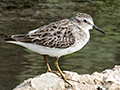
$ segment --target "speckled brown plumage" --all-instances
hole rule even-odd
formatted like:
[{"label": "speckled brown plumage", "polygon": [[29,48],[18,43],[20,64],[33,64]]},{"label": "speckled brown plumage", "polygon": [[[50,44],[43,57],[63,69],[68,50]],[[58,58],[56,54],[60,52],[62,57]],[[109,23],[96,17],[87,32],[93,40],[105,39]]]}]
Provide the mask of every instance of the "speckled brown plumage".
[{"label": "speckled brown plumage", "polygon": [[28,43],[33,43],[35,44],[44,46],[52,48],[54,47],[55,48],[65,48],[70,47],[73,43],[74,45],[75,39],[75,38],[72,33],[73,29],[72,26],[73,28],[73,26],[70,20],[68,19],[63,19],[63,20],[51,23],[52,24],[46,25],[45,26],[38,28],[40,29],[32,34],[24,34],[16,35],[12,35],[11,38],[13,38],[17,41]]}]

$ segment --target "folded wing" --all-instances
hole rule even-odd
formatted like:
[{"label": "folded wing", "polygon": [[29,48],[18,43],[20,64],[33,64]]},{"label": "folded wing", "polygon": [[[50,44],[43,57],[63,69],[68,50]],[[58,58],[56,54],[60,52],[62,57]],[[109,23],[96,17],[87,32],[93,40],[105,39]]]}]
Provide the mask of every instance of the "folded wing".
[{"label": "folded wing", "polygon": [[44,26],[29,32],[28,34],[22,34],[7,36],[7,40],[6,38],[5,41],[13,41],[27,43],[31,43],[47,47],[54,48],[52,47],[57,48],[67,48],[75,43],[75,39],[72,33],[73,30],[71,22],[70,23],[69,19],[63,19],[63,20],[51,23],[52,24],[46,25]]}]

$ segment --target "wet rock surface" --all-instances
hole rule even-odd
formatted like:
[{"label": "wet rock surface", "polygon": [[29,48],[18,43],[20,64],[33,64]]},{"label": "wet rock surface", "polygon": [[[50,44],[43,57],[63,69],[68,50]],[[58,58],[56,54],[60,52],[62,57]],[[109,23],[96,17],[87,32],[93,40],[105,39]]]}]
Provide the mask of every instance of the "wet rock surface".
[{"label": "wet rock surface", "polygon": [[59,74],[59,73],[56,72],[57,74],[49,72],[39,75],[33,78],[31,78],[27,80],[26,80],[15,88],[12,90],[120,90],[120,66],[116,66],[112,69],[107,69],[102,72],[103,73],[94,72],[94,73],[90,75],[91,74],[86,74],[80,75],[75,72],[65,71],[64,70],[64,74],[68,80],[68,82],[72,84],[73,86],[71,87],[62,79],[61,78]]}]

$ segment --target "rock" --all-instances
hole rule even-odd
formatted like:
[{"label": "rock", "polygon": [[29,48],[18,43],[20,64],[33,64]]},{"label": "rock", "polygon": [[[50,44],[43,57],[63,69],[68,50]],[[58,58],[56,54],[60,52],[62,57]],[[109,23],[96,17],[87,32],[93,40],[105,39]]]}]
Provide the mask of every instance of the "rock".
[{"label": "rock", "polygon": [[39,75],[33,78],[31,78],[27,80],[26,80],[15,88],[12,90],[120,90],[120,66],[116,66],[112,69],[107,69],[101,73],[95,72],[92,74],[91,75],[89,74],[80,75],[75,72],[65,71],[64,70],[64,74],[68,80],[68,82],[72,84],[74,86],[72,87],[71,87],[67,84],[69,83],[64,82],[63,78],[62,80],[60,74],[58,72],[54,73],[48,72],[41,75]]}]

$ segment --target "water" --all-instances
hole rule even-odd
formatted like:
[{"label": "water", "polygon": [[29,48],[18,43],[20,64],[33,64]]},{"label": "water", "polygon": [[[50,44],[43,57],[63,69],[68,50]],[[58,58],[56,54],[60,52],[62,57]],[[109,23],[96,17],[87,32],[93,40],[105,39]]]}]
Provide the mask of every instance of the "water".
[{"label": "water", "polygon": [[[90,1],[80,2],[80,0],[70,0],[66,1],[62,0],[61,1],[55,0],[49,0],[42,2],[29,2],[24,6],[23,4],[19,5],[18,1],[16,5],[14,0],[12,0],[12,4],[8,5],[5,4],[5,2],[1,4],[1,1],[0,4],[2,5],[0,9],[1,13],[0,14],[0,89],[3,90],[10,90],[22,82],[26,79],[33,77],[39,74],[45,73],[47,69],[43,59],[42,56],[36,53],[29,51],[29,50],[19,46],[3,42],[4,38],[4,35],[23,33],[29,32],[28,31],[50,23],[54,21],[60,20],[64,18],[69,18],[78,12],[84,12],[90,14],[94,19],[95,24],[99,27],[103,29],[107,34],[105,35],[95,30],[90,31],[91,35],[91,39],[90,40],[84,48],[77,52],[72,54],[61,57],[59,61],[60,66],[62,70],[74,71],[80,74],[84,74],[88,73],[90,74],[95,71],[100,72],[108,68],[113,68],[115,64],[116,65],[120,65],[120,27],[120,4],[119,0],[106,1],[104,0],[106,2],[100,1]],[[49,63],[53,70],[57,70],[56,69],[54,65],[55,58],[49,57],[47,57]]]}]

